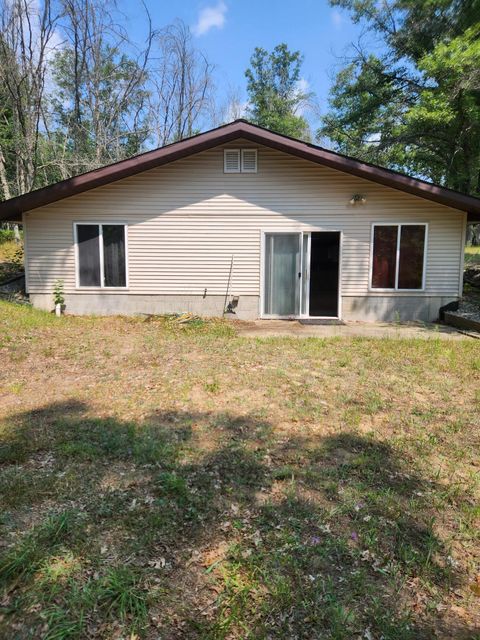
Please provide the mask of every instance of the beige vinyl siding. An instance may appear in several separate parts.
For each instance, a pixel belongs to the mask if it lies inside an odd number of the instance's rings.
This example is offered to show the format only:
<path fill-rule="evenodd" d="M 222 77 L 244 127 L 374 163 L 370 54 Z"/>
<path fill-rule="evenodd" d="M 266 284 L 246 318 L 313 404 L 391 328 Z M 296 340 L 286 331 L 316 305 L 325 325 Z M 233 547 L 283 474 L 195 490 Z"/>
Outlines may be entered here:
<path fill-rule="evenodd" d="M 318 229 L 343 231 L 342 270 L 341 292 L 343 296 L 379 295 L 369 290 L 369 273 L 371 226 L 373 222 L 429 222 L 426 288 L 420 295 L 458 295 L 460 278 L 462 231 L 465 217 L 461 212 L 258 145 L 237 141 L 225 147 L 258 147 L 258 173 L 224 174 L 222 146 L 52 204 L 27 214 L 28 283 L 30 293 L 51 293 L 55 279 L 64 279 L 66 293 L 75 292 L 75 256 L 73 240 L 73 223 L 85 221 L 108 222 L 124 222 L 128 224 L 129 267 L 129 290 L 117 293 L 202 295 L 206 288 L 209 295 L 225 293 L 232 255 L 234 260 L 231 290 L 232 295 L 260 295 L 260 255 L 262 230 Z M 366 204 L 349 205 L 349 200 L 354 192 L 366 195 Z"/>

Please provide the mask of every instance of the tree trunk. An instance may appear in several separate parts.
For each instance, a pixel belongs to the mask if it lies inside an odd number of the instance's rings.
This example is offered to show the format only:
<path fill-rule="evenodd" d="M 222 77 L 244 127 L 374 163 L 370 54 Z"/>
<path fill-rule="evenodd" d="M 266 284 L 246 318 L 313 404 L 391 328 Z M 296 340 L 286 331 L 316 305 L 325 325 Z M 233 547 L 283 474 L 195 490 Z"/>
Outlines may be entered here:
<path fill-rule="evenodd" d="M 466 241 L 467 246 L 479 246 L 480 237 L 479 237 L 480 225 L 476 224 L 467 224 L 467 228 Z"/>
<path fill-rule="evenodd" d="M 3 191 L 4 199 L 7 200 L 11 198 L 11 194 L 6 171 L 5 159 L 2 148 L 0 146 L 0 183 Z M 14 237 L 16 242 L 20 244 L 21 240 L 18 224 L 13 224 Z"/>
<path fill-rule="evenodd" d="M 1 184 L 5 200 L 11 199 L 11 195 L 7 177 L 6 169 L 5 160 L 2 148 L 0 146 L 0 184 Z"/>

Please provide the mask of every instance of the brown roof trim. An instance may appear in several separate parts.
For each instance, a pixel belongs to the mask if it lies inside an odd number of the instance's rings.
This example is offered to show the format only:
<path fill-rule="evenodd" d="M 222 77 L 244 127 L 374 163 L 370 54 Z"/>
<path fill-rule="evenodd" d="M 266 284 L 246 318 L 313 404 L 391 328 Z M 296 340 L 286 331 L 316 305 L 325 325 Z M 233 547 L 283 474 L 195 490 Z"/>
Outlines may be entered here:
<path fill-rule="evenodd" d="M 467 221 L 470 223 L 480 223 L 480 213 L 479 211 L 473 212 L 475 211 L 469 211 Z"/>
<path fill-rule="evenodd" d="M 166 146 L 71 178 L 0 203 L 0 220 L 19 219 L 22 213 L 147 170 L 229 142 L 240 137 L 340 171 L 344 172 L 433 201 L 457 209 L 468 212 L 470 221 L 480 221 L 480 199 L 436 185 L 393 171 L 324 149 L 262 128 L 242 120 L 237 120 L 231 123 L 198 135 Z"/>

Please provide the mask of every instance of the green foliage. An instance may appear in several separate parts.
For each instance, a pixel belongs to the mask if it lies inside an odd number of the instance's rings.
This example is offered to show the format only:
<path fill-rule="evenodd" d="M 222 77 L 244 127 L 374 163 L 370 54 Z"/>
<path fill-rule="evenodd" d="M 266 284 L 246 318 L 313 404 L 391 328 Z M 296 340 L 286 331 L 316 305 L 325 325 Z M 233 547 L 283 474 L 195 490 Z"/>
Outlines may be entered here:
<path fill-rule="evenodd" d="M 2 244 L 7 242 L 14 241 L 15 238 L 13 229 L 7 228 L 0 228 L 0 244 Z"/>
<path fill-rule="evenodd" d="M 256 124 L 289 136 L 300 138 L 308 138 L 308 125 L 304 117 L 298 114 L 299 109 L 310 96 L 299 89 L 300 71 L 303 58 L 299 51 L 291 52 L 285 43 L 276 46 L 271 53 L 262 48 L 256 47 L 250 61 L 251 66 L 245 73 L 250 106 L 248 112 L 250 120 Z"/>
<path fill-rule="evenodd" d="M 0 583 L 34 572 L 49 553 L 65 540 L 73 535 L 77 526 L 77 514 L 71 511 L 64 511 L 57 514 L 50 515 L 45 521 L 36 527 L 28 534 L 12 549 L 0 559 Z"/>
<path fill-rule="evenodd" d="M 93 70 L 86 62 L 79 70 L 74 49 L 66 47 L 56 54 L 53 63 L 53 75 L 57 88 L 52 104 L 58 130 L 57 146 L 63 142 L 66 149 L 66 160 L 73 168 L 72 172 L 76 173 L 138 153 L 147 136 L 147 130 L 139 119 L 146 96 L 146 89 L 141 81 L 130 92 L 125 89 L 138 77 L 142 78 L 142 73 L 137 63 L 116 48 L 105 44 L 90 62 L 94 66 Z"/>
<path fill-rule="evenodd" d="M 480 265 L 480 247 L 476 246 L 471 247 L 465 247 L 465 265 L 467 266 Z"/>
<path fill-rule="evenodd" d="M 383 40 L 385 53 L 377 54 L 362 51 L 338 74 L 330 95 L 330 109 L 317 136 L 330 138 L 339 151 L 423 177 L 456 189 L 475 194 L 480 193 L 480 77 L 478 73 L 480 62 L 480 0 L 431 0 L 421 3 L 414 0 L 391 0 L 382 4 L 368 0 L 331 0 L 331 4 L 351 10 L 354 19 Z"/>
<path fill-rule="evenodd" d="M 61 278 L 55 282 L 54 286 L 53 295 L 54 303 L 55 305 L 59 304 L 62 305 L 65 303 L 64 290 L 64 282 Z"/>
<path fill-rule="evenodd" d="M 83 618 L 81 610 L 75 619 L 73 612 L 66 611 L 60 606 L 55 604 L 46 609 L 42 614 L 42 618 L 44 619 L 48 629 L 45 636 L 43 636 L 44 640 L 71 640 L 80 637 L 83 631 Z"/>
<path fill-rule="evenodd" d="M 0 152 L 3 156 L 4 163 L 5 176 L 8 182 L 13 182 L 15 175 L 15 139 L 14 120 L 12 106 L 8 92 L 3 85 L 0 88 Z M 0 200 L 4 200 L 12 194 L 6 192 L 3 183 L 0 186 Z"/>
<path fill-rule="evenodd" d="M 118 617 L 123 621 L 129 618 L 133 627 L 141 626 L 145 622 L 148 612 L 147 608 L 145 591 L 141 588 L 139 579 L 135 572 L 127 567 L 120 567 L 110 569 L 102 581 L 99 587 L 98 598 L 99 606 L 105 609 L 114 617 Z"/>

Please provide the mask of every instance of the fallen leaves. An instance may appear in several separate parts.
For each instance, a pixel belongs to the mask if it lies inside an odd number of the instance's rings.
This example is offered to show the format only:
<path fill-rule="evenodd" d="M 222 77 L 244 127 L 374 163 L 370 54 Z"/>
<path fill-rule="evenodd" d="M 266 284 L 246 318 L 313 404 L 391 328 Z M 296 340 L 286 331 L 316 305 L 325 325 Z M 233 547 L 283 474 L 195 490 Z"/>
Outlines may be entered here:
<path fill-rule="evenodd" d="M 468 586 L 470 590 L 475 596 L 480 597 L 480 574 L 477 576 L 475 581 Z"/>

